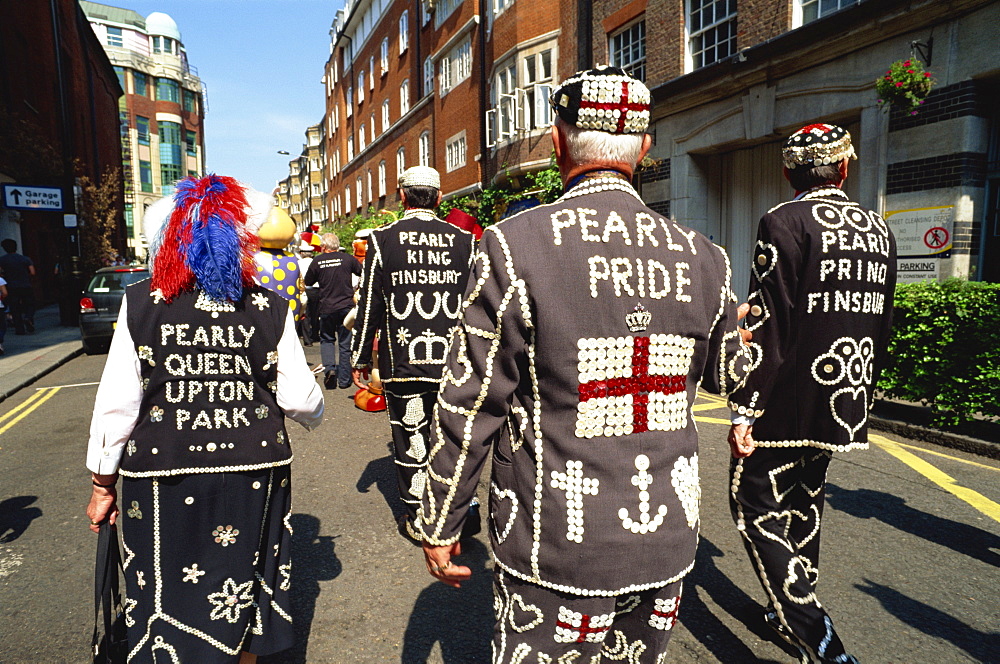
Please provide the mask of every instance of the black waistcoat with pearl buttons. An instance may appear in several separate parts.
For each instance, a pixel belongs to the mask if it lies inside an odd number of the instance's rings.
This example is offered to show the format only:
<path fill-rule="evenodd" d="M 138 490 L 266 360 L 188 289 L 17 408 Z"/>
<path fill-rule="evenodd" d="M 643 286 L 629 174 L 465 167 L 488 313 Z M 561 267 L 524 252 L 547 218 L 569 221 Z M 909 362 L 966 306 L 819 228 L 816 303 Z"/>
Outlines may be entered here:
<path fill-rule="evenodd" d="M 290 463 L 292 456 L 281 410 L 276 401 L 277 379 L 277 345 L 283 330 L 288 308 L 287 300 L 261 287 L 246 288 L 241 302 L 215 302 L 199 290 L 181 294 L 168 304 L 144 281 L 127 288 L 127 325 L 136 350 L 143 391 L 139 419 L 126 445 L 119 472 L 126 476 L 143 476 L 247 470 Z"/>
<path fill-rule="evenodd" d="M 815 188 L 796 199 L 775 207 L 762 217 L 752 258 L 749 302 L 752 307 L 745 324 L 753 333 L 754 369 L 743 388 L 731 395 L 730 408 L 740 414 L 756 418 L 752 436 L 761 447 L 808 446 L 837 451 L 867 447 L 867 419 L 889 339 L 896 274 L 896 243 L 891 231 L 882 217 L 850 200 L 838 187 Z"/>

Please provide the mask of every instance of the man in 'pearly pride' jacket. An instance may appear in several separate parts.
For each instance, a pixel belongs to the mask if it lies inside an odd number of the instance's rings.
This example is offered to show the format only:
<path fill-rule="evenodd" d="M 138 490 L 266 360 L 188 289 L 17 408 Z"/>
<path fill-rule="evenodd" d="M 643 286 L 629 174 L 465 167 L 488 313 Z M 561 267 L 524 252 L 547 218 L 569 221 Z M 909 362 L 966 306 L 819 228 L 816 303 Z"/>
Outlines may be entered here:
<path fill-rule="evenodd" d="M 460 328 L 455 331 L 437 408 L 428 486 L 419 517 L 429 572 L 456 587 L 471 571 L 452 562 L 468 503 L 487 457 L 493 455 L 489 495 L 490 535 L 496 561 L 494 662 L 594 661 L 601 656 L 645 662 L 661 661 L 680 605 L 681 581 L 693 566 L 699 522 L 698 441 L 691 410 L 698 387 L 724 394 L 741 383 L 750 364 L 737 327 L 737 310 L 726 253 L 699 234 L 645 207 L 629 182 L 636 164 L 648 149 L 649 91 L 618 68 L 581 72 L 561 85 L 551 98 L 559 117 L 551 133 L 566 192 L 557 202 L 531 209 L 487 229 L 480 242 Z"/>
<path fill-rule="evenodd" d="M 434 209 L 441 203 L 440 174 L 429 166 L 414 166 L 404 171 L 399 178 L 399 191 L 405 211 L 399 220 L 373 231 L 369 237 L 359 291 L 358 311 L 351 345 L 355 384 L 361 385 L 362 376 L 372 364 L 374 339 L 378 333 L 378 363 L 390 421 L 400 498 L 407 510 L 397 520 L 400 534 L 418 543 L 421 533 L 412 526 L 426 482 L 426 467 L 432 414 L 446 358 L 448 339 L 458 320 L 471 266 L 475 236 L 435 216 Z"/>
<path fill-rule="evenodd" d="M 744 387 L 731 395 L 733 456 L 731 498 L 733 516 L 768 599 L 765 620 L 800 652 L 804 663 L 856 663 L 846 652 L 816 594 L 820 532 L 826 473 L 833 452 L 868 448 L 867 419 L 889 338 L 896 272 L 896 246 L 892 233 L 881 216 L 851 201 L 841 189 L 851 157 L 856 159 L 848 131 L 835 125 L 813 124 L 791 135 L 782 152 L 786 176 L 798 195 L 770 210 L 760 221 L 751 270 L 749 329 L 753 332 L 754 370 Z"/>

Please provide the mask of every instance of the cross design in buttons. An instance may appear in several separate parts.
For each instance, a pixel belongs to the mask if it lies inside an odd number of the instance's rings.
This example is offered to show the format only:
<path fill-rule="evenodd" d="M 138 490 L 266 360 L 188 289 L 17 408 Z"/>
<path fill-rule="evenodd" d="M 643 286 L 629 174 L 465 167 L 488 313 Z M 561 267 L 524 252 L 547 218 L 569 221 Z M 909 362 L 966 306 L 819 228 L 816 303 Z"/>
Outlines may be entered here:
<path fill-rule="evenodd" d="M 551 487 L 565 492 L 567 509 L 567 539 L 577 543 L 582 543 L 584 531 L 583 495 L 597 496 L 599 489 L 599 480 L 595 478 L 585 478 L 583 471 L 583 462 L 578 460 L 567 460 L 566 465 L 566 472 L 551 470 Z"/>
<path fill-rule="evenodd" d="M 654 533 L 662 523 L 668 511 L 666 505 L 660 505 L 655 516 L 650 517 L 650 508 L 648 487 L 653 483 L 653 477 L 648 471 L 650 461 L 646 455 L 640 453 L 635 460 L 635 466 L 638 472 L 631 479 L 632 484 L 637 487 L 639 494 L 639 512 L 637 520 L 631 518 L 628 508 L 621 508 L 618 513 L 624 528 L 638 534 Z"/>

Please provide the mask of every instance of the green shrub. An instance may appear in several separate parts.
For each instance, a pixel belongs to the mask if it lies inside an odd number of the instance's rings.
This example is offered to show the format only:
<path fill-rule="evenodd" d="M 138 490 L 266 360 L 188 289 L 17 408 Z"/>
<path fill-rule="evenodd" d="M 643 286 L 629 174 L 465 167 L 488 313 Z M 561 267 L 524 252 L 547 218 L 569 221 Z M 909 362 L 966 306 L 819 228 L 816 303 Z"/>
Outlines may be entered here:
<path fill-rule="evenodd" d="M 889 397 L 922 402 L 931 407 L 935 425 L 953 425 L 972 420 L 976 414 L 996 422 L 1000 416 L 1000 285 L 951 279 L 941 283 L 929 282 L 897 285 L 894 304 L 894 321 L 887 362 L 878 385 Z"/>

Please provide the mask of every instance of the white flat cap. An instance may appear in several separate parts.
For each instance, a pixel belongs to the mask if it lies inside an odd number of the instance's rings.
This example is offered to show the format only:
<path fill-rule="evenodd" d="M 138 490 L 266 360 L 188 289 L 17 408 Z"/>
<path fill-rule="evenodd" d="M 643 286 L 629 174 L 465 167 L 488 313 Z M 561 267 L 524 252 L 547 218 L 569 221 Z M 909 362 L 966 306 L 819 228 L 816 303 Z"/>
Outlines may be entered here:
<path fill-rule="evenodd" d="M 401 188 L 419 186 L 440 189 L 440 177 L 439 173 L 436 169 L 426 166 L 414 166 L 405 170 L 399 178 L 398 185 Z"/>

